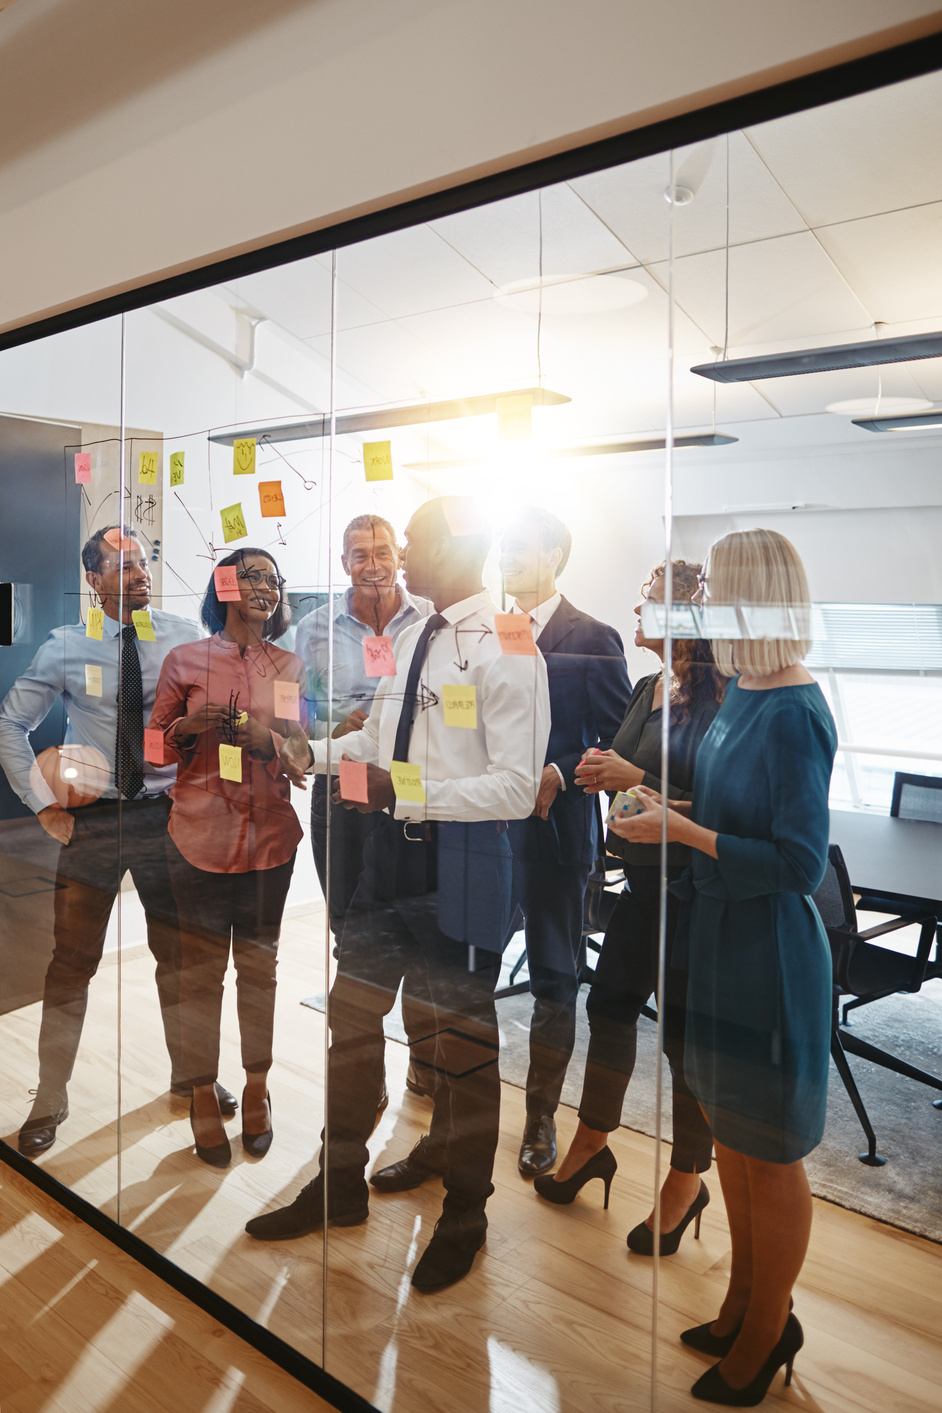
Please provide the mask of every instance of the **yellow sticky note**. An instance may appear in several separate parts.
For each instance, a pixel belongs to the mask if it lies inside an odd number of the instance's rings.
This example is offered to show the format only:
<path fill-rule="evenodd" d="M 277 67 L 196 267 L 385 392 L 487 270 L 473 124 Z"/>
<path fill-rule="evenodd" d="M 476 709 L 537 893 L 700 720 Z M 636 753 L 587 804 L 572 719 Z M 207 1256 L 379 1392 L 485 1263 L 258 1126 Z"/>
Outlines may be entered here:
<path fill-rule="evenodd" d="M 365 443 L 363 447 L 363 457 L 366 481 L 373 481 L 393 479 L 393 469 L 391 453 L 391 444 L 388 440 L 383 442 Z"/>
<path fill-rule="evenodd" d="M 86 630 L 86 637 L 101 640 L 103 636 L 103 625 L 104 613 L 102 608 L 90 608 L 87 615 Z"/>
<path fill-rule="evenodd" d="M 184 484 L 184 462 L 185 452 L 176 452 L 171 454 L 169 463 L 170 471 L 170 483 L 171 487 L 179 486 Z"/>
<path fill-rule="evenodd" d="M 426 796 L 422 785 L 420 765 L 415 764 L 392 761 L 390 765 L 390 774 L 397 799 L 422 803 L 426 803 Z"/>
<path fill-rule="evenodd" d="M 242 783 L 242 748 L 224 743 L 219 744 L 219 772 L 220 778 L 238 783 Z"/>
<path fill-rule="evenodd" d="M 524 439 L 532 436 L 532 402 L 529 394 L 507 395 L 497 399 L 498 431 L 500 439 Z"/>
<path fill-rule="evenodd" d="M 246 724 L 248 720 L 248 711 L 244 711 L 237 717 L 237 724 L 242 725 Z"/>
<path fill-rule="evenodd" d="M 255 474 L 256 442 L 255 438 L 243 438 L 234 440 L 233 447 L 233 472 L 238 475 L 247 474 Z"/>
<path fill-rule="evenodd" d="M 156 484 L 159 462 L 159 452 L 141 452 L 139 458 L 138 484 Z"/>
<path fill-rule="evenodd" d="M 231 506 L 221 510 L 221 517 L 224 539 L 228 543 L 247 536 L 247 531 L 240 502 Z"/>
<path fill-rule="evenodd" d="M 444 721 L 446 726 L 477 728 L 476 689 L 475 685 L 459 685 L 443 684 L 442 693 L 442 700 L 444 712 Z"/>
<path fill-rule="evenodd" d="M 87 664 L 85 668 L 86 694 L 100 697 L 103 695 L 102 670 L 100 666 Z"/>
<path fill-rule="evenodd" d="M 157 642 L 149 610 L 132 610 L 132 620 L 138 640 L 142 641 Z"/>

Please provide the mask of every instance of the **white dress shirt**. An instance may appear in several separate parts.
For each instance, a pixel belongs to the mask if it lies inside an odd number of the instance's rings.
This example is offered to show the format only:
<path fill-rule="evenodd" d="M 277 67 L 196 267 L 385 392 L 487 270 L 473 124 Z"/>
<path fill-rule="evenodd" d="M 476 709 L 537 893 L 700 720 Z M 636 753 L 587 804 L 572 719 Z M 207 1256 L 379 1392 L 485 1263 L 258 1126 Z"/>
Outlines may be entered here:
<path fill-rule="evenodd" d="M 396 800 L 396 819 L 474 822 L 525 818 L 533 812 L 549 736 L 550 720 L 546 665 L 539 652 L 535 657 L 503 654 L 495 631 L 493 602 L 486 590 L 442 610 L 448 625 L 439 629 L 429 642 L 421 675 L 407 762 L 420 765 L 426 804 Z M 335 741 L 321 740 L 312 743 L 314 771 L 326 771 L 328 755 L 334 772 L 341 755 L 388 769 L 393 756 L 405 685 L 414 648 L 424 625 L 417 624 L 404 631 L 394 646 L 398 675 L 381 679 L 371 712 L 362 730 Z M 445 725 L 441 691 L 445 684 L 476 687 L 476 728 Z"/>
<path fill-rule="evenodd" d="M 557 590 L 552 596 L 531 610 L 524 610 L 515 602 L 510 612 L 527 612 L 531 620 L 531 631 L 535 642 L 538 643 L 541 633 L 560 605 L 562 600 L 562 594 Z M 549 762 L 558 777 L 560 787 L 564 792 L 567 788 L 563 772 L 555 762 Z"/>

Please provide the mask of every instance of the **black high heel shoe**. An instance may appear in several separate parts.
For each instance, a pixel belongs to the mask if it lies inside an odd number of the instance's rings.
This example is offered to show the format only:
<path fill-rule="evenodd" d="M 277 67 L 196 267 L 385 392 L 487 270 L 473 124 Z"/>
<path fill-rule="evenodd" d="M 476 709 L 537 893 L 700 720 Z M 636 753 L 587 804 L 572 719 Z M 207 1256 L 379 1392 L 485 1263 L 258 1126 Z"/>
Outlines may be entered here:
<path fill-rule="evenodd" d="M 241 1138 L 243 1149 L 252 1157 L 261 1158 L 269 1151 L 273 1138 L 273 1125 L 270 1117 L 269 1128 L 264 1132 L 257 1134 L 247 1134 L 243 1126 Z M 242 1102 L 243 1124 L 245 1112 L 245 1090 L 243 1090 Z M 269 1112 L 271 1117 L 271 1105 L 270 1094 L 266 1090 L 266 1100 L 269 1106 Z"/>
<path fill-rule="evenodd" d="M 583 1186 L 593 1178 L 599 1178 L 603 1181 L 605 1189 L 603 1208 L 608 1209 L 611 1184 L 617 1168 L 617 1159 L 606 1145 L 595 1154 L 569 1179 L 559 1182 L 550 1174 L 538 1175 L 534 1180 L 534 1190 L 543 1198 L 558 1205 L 569 1205 Z"/>
<path fill-rule="evenodd" d="M 801 1325 L 793 1314 L 789 1314 L 782 1335 L 757 1375 L 749 1384 L 739 1389 L 731 1388 L 725 1381 L 719 1371 L 719 1365 L 714 1365 L 692 1386 L 691 1393 L 695 1398 L 726 1406 L 753 1407 L 762 1402 L 779 1368 L 785 1364 L 785 1387 L 790 1385 L 794 1358 L 803 1345 L 803 1333 Z"/>
<path fill-rule="evenodd" d="M 191 1100 L 189 1114 L 194 1143 L 196 1148 L 197 1155 L 201 1160 L 214 1167 L 221 1169 L 227 1167 L 231 1160 L 231 1148 L 227 1137 L 221 1144 L 207 1146 L 201 1145 L 196 1138 L 195 1127 L 195 1117 L 193 1101 Z"/>
<path fill-rule="evenodd" d="M 671 1255 L 677 1251 L 682 1235 L 691 1221 L 695 1222 L 694 1239 L 699 1239 L 701 1214 L 710 1201 L 710 1193 L 704 1182 L 701 1180 L 699 1193 L 683 1218 L 671 1231 L 660 1234 L 660 1255 Z M 654 1233 L 645 1223 L 641 1223 L 628 1234 L 627 1241 L 628 1248 L 637 1254 L 653 1255 Z"/>
<path fill-rule="evenodd" d="M 699 1352 L 721 1358 L 730 1352 L 742 1326 L 741 1320 L 729 1334 L 721 1336 L 716 1335 L 711 1332 L 712 1321 L 682 1332 L 679 1338 L 683 1343 Z M 789 1299 L 789 1313 L 793 1308 L 793 1298 Z"/>

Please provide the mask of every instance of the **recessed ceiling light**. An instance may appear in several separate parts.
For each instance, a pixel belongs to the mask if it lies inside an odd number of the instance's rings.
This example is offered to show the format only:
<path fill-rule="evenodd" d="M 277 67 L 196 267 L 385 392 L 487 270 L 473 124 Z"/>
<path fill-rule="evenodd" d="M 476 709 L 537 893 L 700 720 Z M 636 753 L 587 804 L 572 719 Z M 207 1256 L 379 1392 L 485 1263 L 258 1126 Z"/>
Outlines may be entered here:
<path fill-rule="evenodd" d="M 874 397 L 869 398 L 845 400 L 827 404 L 825 410 L 829 413 L 854 417 L 875 417 L 881 414 L 890 415 L 898 415 L 920 411 L 933 406 L 930 400 L 916 398 L 894 397 Z"/>
<path fill-rule="evenodd" d="M 647 297 L 648 290 L 646 286 L 619 273 L 602 272 L 593 274 L 569 274 L 543 278 L 541 295 L 541 280 L 535 279 L 514 282 L 501 288 L 494 297 L 499 304 L 530 314 L 569 315 L 609 312 L 639 303 Z"/>

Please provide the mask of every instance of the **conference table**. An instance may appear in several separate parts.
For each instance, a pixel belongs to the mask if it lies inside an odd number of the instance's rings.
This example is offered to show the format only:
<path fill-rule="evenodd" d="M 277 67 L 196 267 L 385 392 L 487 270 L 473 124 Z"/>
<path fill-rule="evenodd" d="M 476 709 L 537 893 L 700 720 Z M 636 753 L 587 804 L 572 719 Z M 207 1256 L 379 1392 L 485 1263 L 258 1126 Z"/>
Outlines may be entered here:
<path fill-rule="evenodd" d="M 830 841 L 841 848 L 855 893 L 861 893 L 865 908 L 867 897 L 882 898 L 911 907 L 915 904 L 942 918 L 942 824 L 853 811 L 831 810 Z"/>

